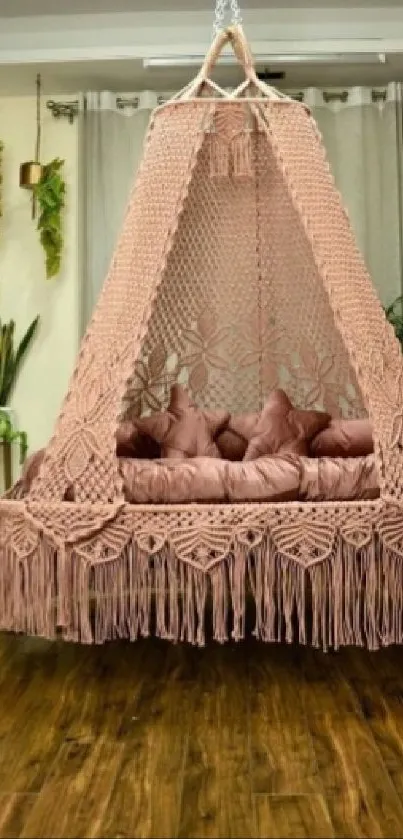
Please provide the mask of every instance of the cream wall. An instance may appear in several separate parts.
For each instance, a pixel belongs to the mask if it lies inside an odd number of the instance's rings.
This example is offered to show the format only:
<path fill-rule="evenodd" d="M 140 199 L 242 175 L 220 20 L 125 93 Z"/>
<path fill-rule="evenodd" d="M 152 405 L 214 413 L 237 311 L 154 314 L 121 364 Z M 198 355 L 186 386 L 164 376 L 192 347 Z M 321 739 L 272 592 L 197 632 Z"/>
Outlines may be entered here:
<path fill-rule="evenodd" d="M 15 319 L 17 335 L 21 336 L 37 313 L 41 316 L 37 336 L 28 352 L 12 402 L 19 427 L 28 432 L 30 451 L 46 444 L 51 433 L 72 369 L 78 347 L 79 309 L 78 234 L 77 226 L 78 182 L 78 135 L 77 124 L 71 125 L 65 120 L 55 120 L 44 107 L 43 112 L 43 125 L 42 160 L 46 162 L 57 156 L 65 159 L 65 178 L 67 185 L 66 208 L 64 219 L 65 247 L 61 274 L 50 282 L 45 279 L 44 255 L 31 214 L 30 196 L 19 187 L 19 166 L 21 162 L 32 159 L 35 139 L 35 98 L 0 98 L 0 138 L 4 144 L 3 161 L 3 217 L 0 221 L 0 316 L 2 320 Z"/>

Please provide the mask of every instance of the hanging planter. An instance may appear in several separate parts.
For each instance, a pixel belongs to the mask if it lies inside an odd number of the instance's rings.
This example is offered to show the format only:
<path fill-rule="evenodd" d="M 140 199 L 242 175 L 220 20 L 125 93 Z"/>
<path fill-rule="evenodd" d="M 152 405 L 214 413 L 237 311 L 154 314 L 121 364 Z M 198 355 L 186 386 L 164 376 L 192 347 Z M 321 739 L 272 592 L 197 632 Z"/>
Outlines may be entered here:
<path fill-rule="evenodd" d="M 33 189 L 39 182 L 41 178 L 42 174 L 42 167 L 40 163 L 33 161 L 29 161 L 21 164 L 20 169 L 20 187 L 27 189 Z"/>
<path fill-rule="evenodd" d="M 31 191 L 39 182 L 42 176 L 42 167 L 40 161 L 41 127 L 40 99 L 41 95 L 41 78 L 39 73 L 36 78 L 36 135 L 35 156 L 34 160 L 22 163 L 20 167 L 20 175 L 19 179 L 20 187 Z M 35 218 L 36 211 L 34 194 L 32 197 L 32 217 Z"/>
<path fill-rule="evenodd" d="M 36 81 L 37 98 L 36 103 L 37 131 L 35 153 L 35 159 L 21 164 L 20 169 L 20 186 L 32 191 L 32 216 L 35 220 L 39 206 L 39 217 L 37 227 L 40 233 L 40 240 L 46 256 L 46 278 L 50 279 L 59 273 L 63 246 L 62 223 L 62 213 L 66 188 L 61 173 L 64 162 L 58 158 L 45 165 L 40 162 L 41 130 L 41 78 L 38 74 Z"/>

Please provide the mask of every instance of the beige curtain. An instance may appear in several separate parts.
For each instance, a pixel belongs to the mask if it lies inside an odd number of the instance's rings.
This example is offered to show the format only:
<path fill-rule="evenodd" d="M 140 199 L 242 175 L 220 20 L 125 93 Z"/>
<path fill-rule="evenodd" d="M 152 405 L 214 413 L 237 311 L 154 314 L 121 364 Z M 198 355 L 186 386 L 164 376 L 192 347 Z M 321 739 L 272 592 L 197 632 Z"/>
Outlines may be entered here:
<path fill-rule="evenodd" d="M 151 113 L 158 103 L 156 94 L 146 91 L 140 94 L 119 94 L 107 92 L 85 94 L 85 105 L 82 123 L 82 151 L 83 189 L 82 204 L 84 224 L 82 271 L 83 276 L 82 291 L 82 331 L 84 331 L 107 273 L 122 222 L 129 191 L 142 154 L 143 144 Z"/>
<path fill-rule="evenodd" d="M 402 185 L 401 180 L 402 150 L 401 146 L 402 118 L 401 89 L 399 84 L 390 84 L 385 90 L 357 87 L 338 92 L 309 89 L 304 92 L 304 101 L 310 107 L 320 129 L 337 185 L 341 193 L 361 249 L 382 302 L 389 303 L 402 293 Z"/>

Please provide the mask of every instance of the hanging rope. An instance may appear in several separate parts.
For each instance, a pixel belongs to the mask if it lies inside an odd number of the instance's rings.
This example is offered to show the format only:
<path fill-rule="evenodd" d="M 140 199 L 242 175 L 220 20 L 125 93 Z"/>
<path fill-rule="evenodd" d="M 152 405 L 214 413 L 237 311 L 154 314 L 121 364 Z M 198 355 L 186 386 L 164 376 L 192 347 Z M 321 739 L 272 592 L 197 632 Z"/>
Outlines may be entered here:
<path fill-rule="evenodd" d="M 241 11 L 238 0 L 216 0 L 215 11 L 215 17 L 213 31 L 215 37 L 224 28 L 225 14 L 228 9 L 231 13 L 231 25 L 240 25 L 242 21 Z"/>

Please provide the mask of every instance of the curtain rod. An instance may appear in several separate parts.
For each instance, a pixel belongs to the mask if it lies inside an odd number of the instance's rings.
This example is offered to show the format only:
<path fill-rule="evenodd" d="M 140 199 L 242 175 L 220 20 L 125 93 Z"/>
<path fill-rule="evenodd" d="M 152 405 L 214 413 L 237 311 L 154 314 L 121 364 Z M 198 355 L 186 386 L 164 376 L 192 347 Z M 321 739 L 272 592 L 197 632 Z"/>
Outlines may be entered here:
<path fill-rule="evenodd" d="M 51 112 L 52 116 L 57 119 L 62 118 L 67 118 L 70 124 L 74 123 L 74 118 L 79 114 L 79 100 L 75 100 L 67 102 L 62 102 L 51 100 L 47 100 L 46 105 L 47 109 Z"/>
<path fill-rule="evenodd" d="M 72 124 L 75 118 L 79 113 L 79 100 L 67 101 L 59 101 L 49 100 L 45 105 L 55 119 L 66 118 Z M 336 90 L 322 91 L 323 100 L 327 104 L 333 101 L 338 101 L 345 103 L 348 101 L 349 91 L 344 89 L 339 91 Z M 120 111 L 129 108 L 138 109 L 140 102 L 140 96 L 135 95 L 126 97 L 116 96 L 116 106 Z M 387 100 L 387 88 L 373 88 L 371 92 L 371 98 L 373 103 L 382 102 Z M 304 91 L 288 91 L 288 95 L 292 98 L 303 103 L 305 97 Z M 159 106 L 168 101 L 168 97 L 159 94 L 156 101 Z"/>

